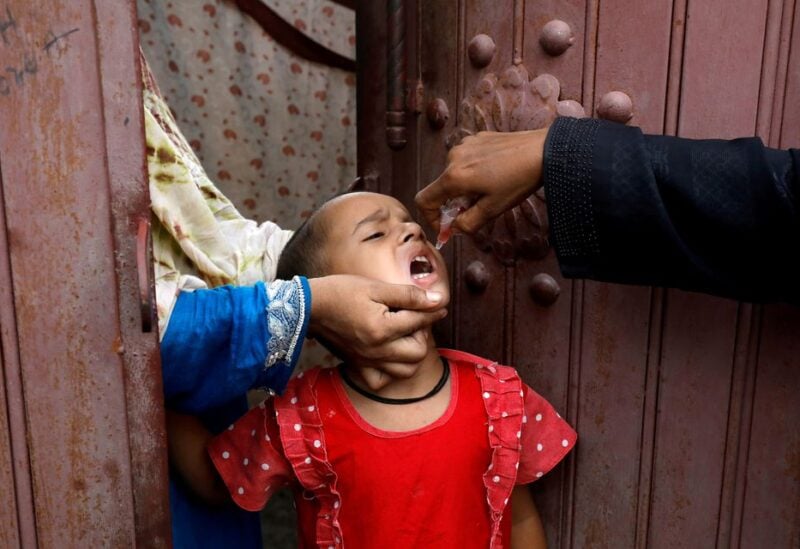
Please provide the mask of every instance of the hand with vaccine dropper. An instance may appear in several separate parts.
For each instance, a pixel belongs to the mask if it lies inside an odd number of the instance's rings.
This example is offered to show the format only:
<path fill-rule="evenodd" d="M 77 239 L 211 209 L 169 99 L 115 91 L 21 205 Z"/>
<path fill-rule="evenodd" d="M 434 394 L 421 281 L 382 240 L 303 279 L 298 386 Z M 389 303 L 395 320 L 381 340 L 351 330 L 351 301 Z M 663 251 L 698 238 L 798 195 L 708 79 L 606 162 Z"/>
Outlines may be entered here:
<path fill-rule="evenodd" d="M 441 206 L 440 229 L 437 237 L 436 248 L 438 251 L 446 244 L 452 235 L 452 225 L 458 215 L 470 207 L 471 201 L 466 197 L 463 196 L 447 200 L 445 204 Z"/>

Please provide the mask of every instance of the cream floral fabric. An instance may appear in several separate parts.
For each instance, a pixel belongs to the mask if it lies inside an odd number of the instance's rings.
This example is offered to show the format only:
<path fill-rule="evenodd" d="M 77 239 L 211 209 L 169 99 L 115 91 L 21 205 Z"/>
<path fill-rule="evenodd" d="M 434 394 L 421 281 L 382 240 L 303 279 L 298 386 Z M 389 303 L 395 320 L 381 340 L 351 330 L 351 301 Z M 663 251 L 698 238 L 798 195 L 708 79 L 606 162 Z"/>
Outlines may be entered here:
<path fill-rule="evenodd" d="M 159 87 L 183 134 L 210 177 L 245 217 L 259 221 L 272 221 L 283 227 L 294 229 L 327 199 L 346 188 L 356 176 L 356 148 L 355 77 L 354 73 L 309 62 L 274 41 L 257 22 L 239 10 L 235 2 L 219 0 L 137 0 L 141 44 Z M 266 0 L 267 4 L 290 24 L 314 40 L 350 58 L 355 58 L 355 12 L 327 0 Z"/>
<path fill-rule="evenodd" d="M 151 201 L 153 216 L 153 250 L 155 265 L 157 303 L 160 334 L 164 334 L 179 291 L 219 286 L 224 284 L 247 285 L 274 279 L 279 254 L 292 233 L 270 222 L 260 224 L 244 218 L 211 181 L 182 134 L 159 92 L 142 56 L 144 79 L 144 114 Z"/>

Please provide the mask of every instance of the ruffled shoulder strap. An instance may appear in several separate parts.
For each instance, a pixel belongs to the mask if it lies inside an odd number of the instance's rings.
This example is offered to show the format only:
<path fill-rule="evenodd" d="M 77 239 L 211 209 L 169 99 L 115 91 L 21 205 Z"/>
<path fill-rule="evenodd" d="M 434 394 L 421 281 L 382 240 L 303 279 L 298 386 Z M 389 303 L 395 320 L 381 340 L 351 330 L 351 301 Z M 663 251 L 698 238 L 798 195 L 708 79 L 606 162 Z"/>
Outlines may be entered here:
<path fill-rule="evenodd" d="M 338 520 L 341 498 L 336 488 L 337 476 L 328 458 L 323 427 L 318 407 L 317 392 L 318 384 L 324 382 L 320 375 L 321 370 L 317 368 L 301 373 L 289 383 L 284 394 L 275 399 L 276 420 L 279 427 L 284 453 L 291 466 L 298 481 L 305 490 L 313 494 L 319 503 L 319 511 L 316 523 L 316 541 L 318 546 L 339 548 L 343 547 L 342 531 Z"/>
<path fill-rule="evenodd" d="M 480 383 L 482 400 L 487 414 L 489 443 L 492 452 L 490 464 L 483 476 L 492 523 L 490 548 L 497 549 L 502 547 L 500 524 L 503 514 L 515 485 L 520 461 L 521 436 L 524 413 L 524 397 L 523 384 L 515 369 L 500 365 L 495 362 L 460 351 L 440 350 L 441 355 L 452 361 L 460 361 L 473 364 Z"/>

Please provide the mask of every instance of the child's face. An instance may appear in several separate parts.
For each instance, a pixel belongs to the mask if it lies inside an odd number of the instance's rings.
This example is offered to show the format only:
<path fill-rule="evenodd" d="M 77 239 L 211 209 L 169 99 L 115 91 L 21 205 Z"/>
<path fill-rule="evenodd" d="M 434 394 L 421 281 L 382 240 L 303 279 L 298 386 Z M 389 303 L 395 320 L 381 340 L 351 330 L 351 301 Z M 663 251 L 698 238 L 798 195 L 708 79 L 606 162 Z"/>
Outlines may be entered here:
<path fill-rule="evenodd" d="M 372 193 L 352 193 L 337 198 L 325 205 L 323 214 L 327 232 L 324 252 L 328 274 L 351 274 L 364 276 L 396 284 L 414 284 L 424 289 L 441 292 L 445 303 L 449 302 L 449 284 L 447 272 L 442 256 L 427 239 L 423 231 L 400 202 L 389 196 Z"/>

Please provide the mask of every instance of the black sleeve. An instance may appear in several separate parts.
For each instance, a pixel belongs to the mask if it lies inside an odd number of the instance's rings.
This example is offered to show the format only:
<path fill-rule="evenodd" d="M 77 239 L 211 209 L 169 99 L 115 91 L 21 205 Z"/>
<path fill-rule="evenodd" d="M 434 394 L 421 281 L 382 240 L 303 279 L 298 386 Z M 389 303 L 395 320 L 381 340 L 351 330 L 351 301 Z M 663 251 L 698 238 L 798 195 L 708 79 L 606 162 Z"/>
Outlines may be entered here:
<path fill-rule="evenodd" d="M 545 147 L 543 175 L 550 226 L 550 236 L 564 276 L 623 283 L 676 287 L 751 301 L 778 301 L 800 303 L 800 236 L 797 195 L 800 190 L 800 150 L 783 151 L 765 148 L 759 139 L 699 140 L 645 135 L 637 128 L 591 119 L 558 118 L 551 128 Z"/>

